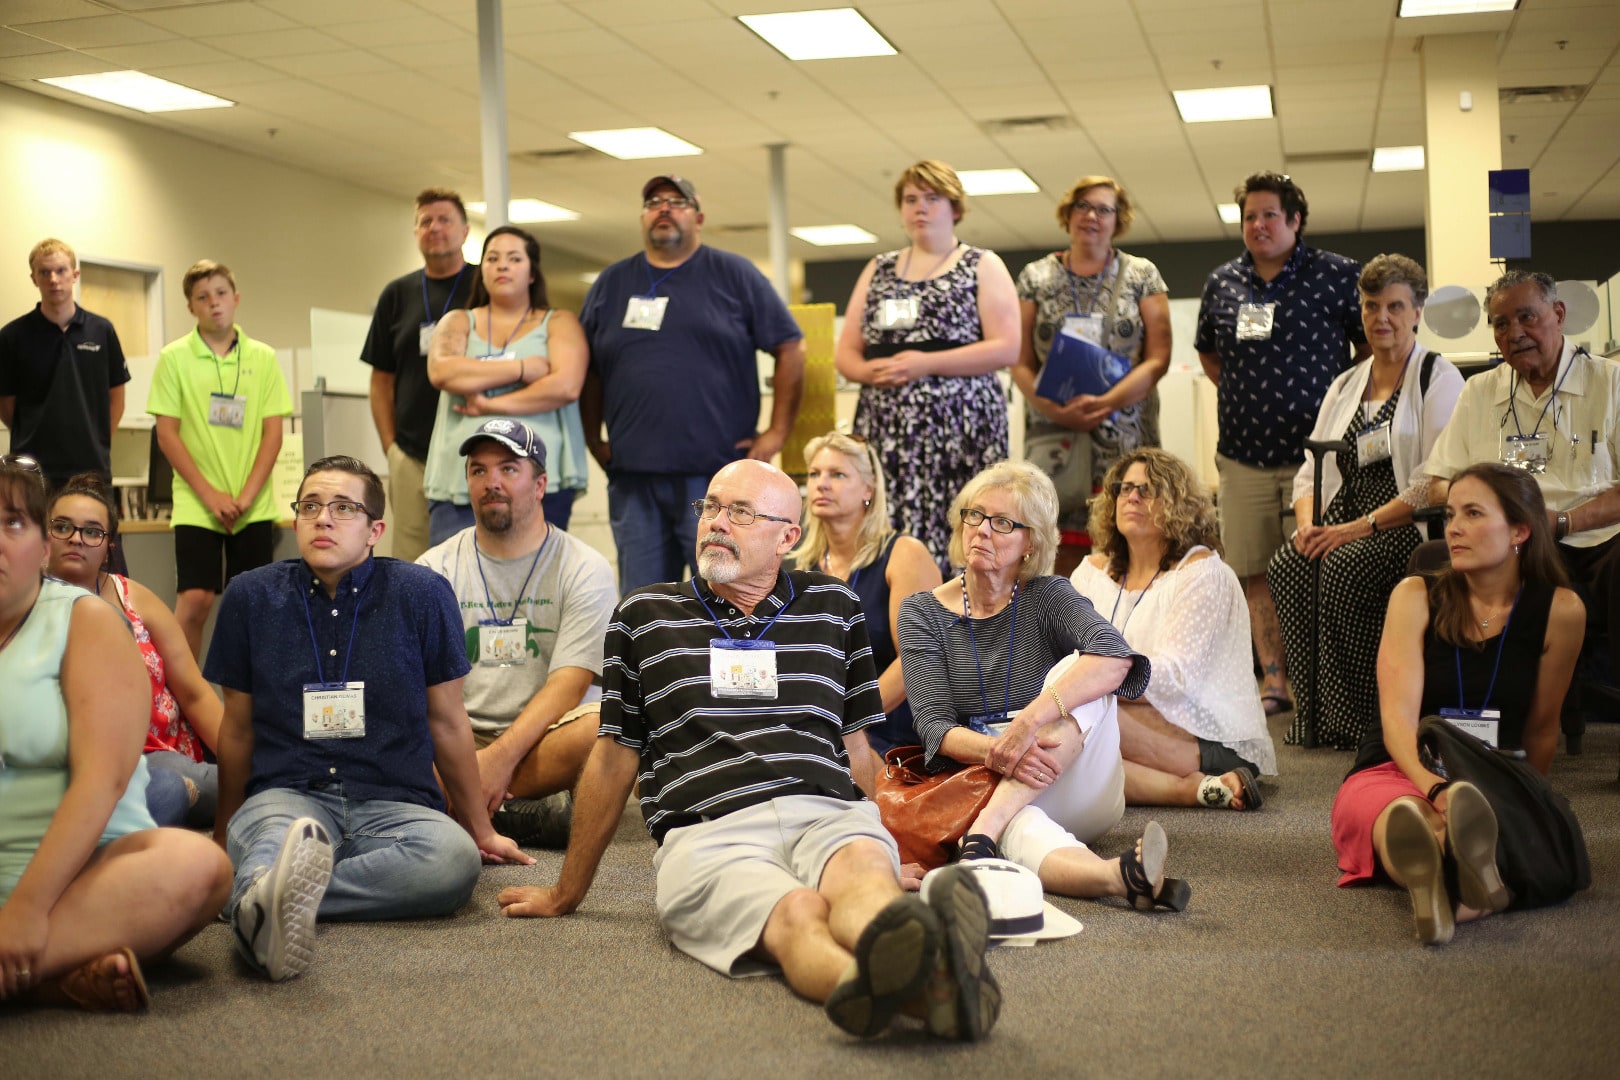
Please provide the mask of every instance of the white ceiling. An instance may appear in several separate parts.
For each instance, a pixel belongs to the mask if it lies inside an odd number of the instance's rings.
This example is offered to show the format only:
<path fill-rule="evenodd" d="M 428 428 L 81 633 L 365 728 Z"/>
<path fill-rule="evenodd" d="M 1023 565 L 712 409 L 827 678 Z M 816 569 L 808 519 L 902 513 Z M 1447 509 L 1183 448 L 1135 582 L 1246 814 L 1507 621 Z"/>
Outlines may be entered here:
<path fill-rule="evenodd" d="M 821 249 L 793 240 L 793 254 L 807 259 L 860 257 L 902 239 L 891 198 L 894 175 L 925 156 L 965 168 L 1022 167 L 1043 188 L 1040 194 L 975 199 L 960 232 L 973 242 L 1004 249 L 1048 246 L 1059 239 L 1051 208 L 1077 175 L 1102 172 L 1120 179 L 1136 202 L 1138 241 L 1237 238 L 1213 210 L 1247 172 L 1286 168 L 1309 193 L 1313 232 L 1422 226 L 1423 174 L 1372 174 L 1364 163 L 1300 159 L 1424 141 L 1418 34 L 1481 31 L 1499 32 L 1500 84 L 1585 86 L 1578 102 L 1503 105 L 1503 165 L 1533 170 L 1533 208 L 1539 220 L 1620 218 L 1620 9 L 1616 0 L 1525 0 L 1514 14 L 1397 21 L 1395 0 L 862 0 L 858 7 L 900 52 L 894 57 L 791 63 L 735 21 L 736 14 L 837 5 L 847 0 L 504 0 L 511 191 L 579 210 L 582 220 L 537 227 L 546 243 L 606 261 L 640 247 L 635 209 L 642 180 L 666 168 L 691 176 L 700 189 L 711 241 L 758 258 L 766 254 L 767 143 L 786 142 L 791 224 L 856 223 L 880 235 L 879 246 Z M 131 67 L 237 101 L 237 108 L 147 116 L 93 103 L 88 105 L 406 198 L 428 184 L 456 186 L 470 201 L 482 197 L 475 4 L 472 0 L 0 0 L 0 81 L 82 105 L 86 100 L 31 80 Z M 702 157 L 624 163 L 593 152 L 537 164 L 519 153 L 578 149 L 568 130 L 658 125 L 705 148 Z M 1279 113 L 1274 120 L 1186 126 L 1176 117 L 1171 89 L 1269 82 Z M 1062 117 L 1066 129 L 990 135 L 984 122 L 1034 116 Z"/>

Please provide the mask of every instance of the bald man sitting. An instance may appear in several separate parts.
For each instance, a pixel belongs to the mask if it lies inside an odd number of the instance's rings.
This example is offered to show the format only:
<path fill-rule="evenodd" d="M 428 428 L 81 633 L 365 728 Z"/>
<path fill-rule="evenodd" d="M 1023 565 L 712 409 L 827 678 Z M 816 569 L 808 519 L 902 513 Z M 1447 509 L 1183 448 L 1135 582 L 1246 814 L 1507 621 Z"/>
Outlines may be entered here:
<path fill-rule="evenodd" d="M 745 459 L 722 468 L 694 509 L 700 521 L 696 551 L 699 574 L 690 582 L 657 584 L 632 591 L 619 605 L 607 634 L 600 735 L 577 787 L 572 839 L 556 886 L 508 888 L 498 898 L 507 916 L 567 915 L 582 902 L 636 780 L 646 826 L 659 847 L 654 860 L 659 920 L 676 947 L 731 978 L 781 970 L 796 993 L 821 1003 L 837 1026 L 862 1037 L 880 1034 L 898 1014 L 918 1017 L 934 1035 L 971 1041 L 987 1034 L 999 1014 L 1000 990 L 984 963 L 989 920 L 983 895 L 969 873 L 955 871 L 925 900 L 901 890 L 897 847 L 863 793 L 873 790 L 865 728 L 885 718 L 859 600 L 841 581 L 817 572 L 782 570 L 782 561 L 800 537 L 801 500 L 795 483 L 771 464 Z"/>

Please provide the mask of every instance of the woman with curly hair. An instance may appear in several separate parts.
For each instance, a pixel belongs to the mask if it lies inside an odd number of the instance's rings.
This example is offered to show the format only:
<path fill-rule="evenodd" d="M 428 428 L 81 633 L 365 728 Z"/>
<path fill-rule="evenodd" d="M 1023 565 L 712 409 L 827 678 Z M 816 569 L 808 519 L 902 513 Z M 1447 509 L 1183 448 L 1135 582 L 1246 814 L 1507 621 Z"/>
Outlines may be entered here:
<path fill-rule="evenodd" d="M 1141 448 L 1126 454 L 1107 471 L 1101 492 L 1092 499 L 1089 527 L 1096 551 L 1073 572 L 1072 583 L 1120 632 L 1133 650 L 1149 657 L 1152 675 L 1142 699 L 1119 702 L 1120 749 L 1124 761 L 1126 802 L 1133 805 L 1190 805 L 1253 811 L 1263 804 L 1256 776 L 1275 772 L 1275 753 L 1252 672 L 1248 615 L 1242 585 L 1223 559 L 1213 500 L 1182 460 L 1159 449 Z"/>

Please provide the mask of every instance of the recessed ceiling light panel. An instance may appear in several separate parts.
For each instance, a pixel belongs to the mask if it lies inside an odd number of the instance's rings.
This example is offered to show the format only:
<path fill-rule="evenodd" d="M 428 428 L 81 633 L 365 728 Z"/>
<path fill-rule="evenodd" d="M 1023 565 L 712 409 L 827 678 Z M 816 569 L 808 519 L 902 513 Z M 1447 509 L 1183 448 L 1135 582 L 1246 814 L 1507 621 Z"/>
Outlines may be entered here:
<path fill-rule="evenodd" d="M 1518 5 L 1519 0 L 1400 0 L 1398 16 L 1404 18 L 1503 12 L 1514 10 Z"/>
<path fill-rule="evenodd" d="M 740 16 L 738 20 L 788 58 L 797 61 L 896 55 L 897 51 L 855 8 L 845 8 Z"/>
<path fill-rule="evenodd" d="M 957 173 L 966 193 L 970 196 L 981 196 L 1028 193 L 1035 193 L 1040 190 L 1033 180 L 1022 170 L 1015 168 L 968 170 Z"/>
<path fill-rule="evenodd" d="M 234 102 L 136 71 L 127 70 L 48 78 L 37 81 L 68 91 L 147 113 L 233 107 Z"/>
<path fill-rule="evenodd" d="M 817 246 L 861 245 L 874 243 L 879 239 L 876 235 L 852 224 L 837 224 L 821 226 L 797 227 L 790 230 L 791 234 L 800 239 Z"/>
<path fill-rule="evenodd" d="M 1421 171 L 1426 167 L 1425 150 L 1420 144 L 1410 146 L 1386 147 L 1375 148 L 1371 164 L 1371 171 L 1378 172 Z"/>
<path fill-rule="evenodd" d="M 1241 220 L 1241 208 L 1236 202 L 1217 204 L 1217 209 L 1221 222 L 1228 224 L 1239 224 Z"/>
<path fill-rule="evenodd" d="M 698 155 L 704 153 L 701 148 L 657 127 L 633 128 L 570 132 L 569 138 L 614 157 L 625 160 Z"/>
<path fill-rule="evenodd" d="M 1194 123 L 1268 119 L 1274 116 L 1271 89 L 1268 84 L 1173 91 L 1173 95 L 1183 122 Z"/>
<path fill-rule="evenodd" d="M 578 220 L 581 216 L 578 212 L 530 197 L 509 200 L 507 220 L 514 223 L 540 223 Z M 470 202 L 466 204 L 469 213 L 484 216 L 487 210 L 487 204 L 483 202 Z"/>

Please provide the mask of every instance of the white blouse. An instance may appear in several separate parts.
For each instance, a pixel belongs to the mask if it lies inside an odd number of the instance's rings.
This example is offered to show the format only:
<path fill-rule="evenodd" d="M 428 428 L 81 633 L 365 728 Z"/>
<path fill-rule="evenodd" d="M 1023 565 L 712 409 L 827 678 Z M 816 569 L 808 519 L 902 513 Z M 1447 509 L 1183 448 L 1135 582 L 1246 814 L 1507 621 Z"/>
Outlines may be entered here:
<path fill-rule="evenodd" d="M 1196 546 L 1174 567 L 1160 574 L 1155 582 L 1144 592 L 1127 592 L 1087 557 L 1070 577 L 1075 589 L 1118 628 L 1132 649 L 1149 657 L 1152 675 L 1144 698 L 1170 722 L 1199 737 L 1225 745 L 1269 774 L 1276 773 L 1276 756 L 1253 673 L 1249 617 L 1241 584 L 1232 569 L 1206 547 Z"/>

